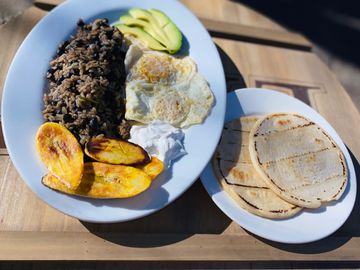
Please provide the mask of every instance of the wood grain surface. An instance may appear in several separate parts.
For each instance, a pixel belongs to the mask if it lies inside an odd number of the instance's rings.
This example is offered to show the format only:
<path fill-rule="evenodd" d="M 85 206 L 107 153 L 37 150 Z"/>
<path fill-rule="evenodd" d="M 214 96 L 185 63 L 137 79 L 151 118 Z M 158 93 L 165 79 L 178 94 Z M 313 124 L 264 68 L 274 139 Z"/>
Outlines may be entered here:
<path fill-rule="evenodd" d="M 154 261 L 160 261 L 165 259 L 169 261 L 252 261 L 288 260 L 290 256 L 293 261 L 304 261 L 308 260 L 327 261 L 331 258 L 332 261 L 354 260 L 358 256 L 359 244 L 356 240 L 338 237 L 334 237 L 324 242 L 328 247 L 321 249 L 308 248 L 304 245 L 293 246 L 290 250 L 283 249 L 279 244 L 277 249 L 251 236 L 243 235 L 225 235 L 219 236 L 212 234 L 201 234 L 189 235 L 177 234 L 173 235 L 164 233 L 158 234 L 139 233 L 133 234 L 111 233 L 100 233 L 96 235 L 87 233 L 71 232 L 56 233 L 52 232 L 12 232 L 4 233 L 0 232 L 1 247 L 0 260 L 18 260 L 18 254 L 22 254 L 22 260 L 38 260 L 41 253 L 41 260 L 84 260 L 91 261 L 106 260 L 127 261 L 131 260 Z M 161 243 L 171 243 L 174 239 L 178 240 L 179 238 L 184 239 L 174 244 L 168 244 L 164 247 Z M 334 251 L 333 246 L 338 246 Z"/>
<path fill-rule="evenodd" d="M 303 245 L 284 245 L 265 240 L 248 233 L 224 215 L 214 204 L 199 181 L 173 203 L 157 213 L 135 221 L 111 224 L 98 224 L 83 222 L 58 212 L 38 199 L 24 183 L 14 167 L 7 153 L 3 139 L 0 139 L 0 260 L 66 260 L 155 261 L 232 262 L 231 267 L 240 266 L 234 262 L 279 261 L 307 262 L 312 261 L 335 261 L 360 262 L 360 203 L 358 198 L 353 212 L 345 224 L 333 235 L 315 243 Z M 267 29 L 272 33 L 279 33 L 275 40 L 286 39 L 275 46 L 259 44 L 252 40 L 234 40 L 217 36 L 214 40 L 221 56 L 225 71 L 228 91 L 243 87 L 263 87 L 277 90 L 299 98 L 310 105 L 329 121 L 340 135 L 351 152 L 358 176 L 360 166 L 357 161 L 360 157 L 360 129 L 356 127 L 360 121 L 359 113 L 345 91 L 331 72 L 311 51 L 298 50 L 287 46 L 291 42 L 311 48 L 307 40 L 296 34 L 290 33 L 265 17 L 234 1 L 217 0 L 208 5 L 206 0 L 189 1 L 183 2 L 198 16 L 202 17 L 209 30 L 235 35 L 255 36 Z M 40 1 L 21 15 L 10 21 L 0 29 L 0 88 L 2 92 L 7 70 L 17 49 L 29 31 L 55 5 L 62 1 L 54 0 Z M 230 31 L 223 28 L 229 25 L 233 26 Z M 213 21 L 223 22 L 217 26 Z M 271 39 L 272 34 L 265 37 Z"/>
<path fill-rule="evenodd" d="M 302 35 L 294 33 L 286 32 L 282 30 L 276 30 L 266 29 L 250 26 L 242 25 L 235 23 L 231 23 L 210 19 L 200 17 L 200 20 L 209 31 L 212 36 L 215 36 L 228 39 L 243 40 L 254 43 L 263 44 L 274 46 L 282 46 L 300 50 L 311 50 L 312 44 L 305 38 Z"/>

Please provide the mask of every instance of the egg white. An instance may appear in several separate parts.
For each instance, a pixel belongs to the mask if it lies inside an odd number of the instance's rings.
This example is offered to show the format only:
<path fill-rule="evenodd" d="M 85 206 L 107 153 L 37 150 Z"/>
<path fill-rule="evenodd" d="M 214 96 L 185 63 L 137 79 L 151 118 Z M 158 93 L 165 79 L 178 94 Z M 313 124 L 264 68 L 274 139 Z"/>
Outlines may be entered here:
<path fill-rule="evenodd" d="M 125 60 L 125 67 L 127 72 L 126 93 L 126 109 L 125 118 L 129 120 L 134 120 L 143 123 L 148 123 L 157 119 L 165 121 L 174 126 L 184 128 L 196 124 L 202 123 L 209 113 L 214 102 L 214 97 L 209 87 L 207 82 L 197 70 L 196 64 L 190 57 L 176 58 L 164 53 L 152 51 L 145 51 L 136 46 L 132 45 L 128 51 Z"/>

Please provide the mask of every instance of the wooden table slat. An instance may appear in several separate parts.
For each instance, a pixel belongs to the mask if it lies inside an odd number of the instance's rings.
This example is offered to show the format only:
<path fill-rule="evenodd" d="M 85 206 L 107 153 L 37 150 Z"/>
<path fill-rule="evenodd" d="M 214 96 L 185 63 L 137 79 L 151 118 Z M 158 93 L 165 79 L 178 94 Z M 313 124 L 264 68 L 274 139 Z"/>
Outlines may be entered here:
<path fill-rule="evenodd" d="M 163 234 L 114 234 L 100 233 L 96 235 L 89 233 L 67 232 L 63 233 L 53 232 L 0 232 L 0 260 L 90 260 L 94 261 L 103 260 L 130 261 L 134 260 L 145 261 L 175 261 L 255 261 L 259 260 L 270 261 L 275 258 L 285 261 L 328 261 L 331 257 L 331 261 L 354 261 L 359 260 L 358 254 L 360 249 L 360 238 L 331 237 L 322 242 L 322 245 L 300 245 L 288 247 L 275 243 L 273 247 L 251 236 L 225 235 L 221 236 L 210 234 L 181 235 Z M 175 244 L 163 246 L 160 243 L 176 241 L 180 238 L 184 239 Z M 304 253 L 295 253 L 301 249 Z"/>
<path fill-rule="evenodd" d="M 211 19 L 199 18 L 204 25 L 210 32 L 216 36 L 222 37 L 230 39 L 241 39 L 252 42 L 257 43 L 266 43 L 270 45 L 285 46 L 293 48 L 307 50 L 311 50 L 312 44 L 306 38 L 299 34 L 284 31 L 264 29 L 250 26 L 224 22 Z"/>

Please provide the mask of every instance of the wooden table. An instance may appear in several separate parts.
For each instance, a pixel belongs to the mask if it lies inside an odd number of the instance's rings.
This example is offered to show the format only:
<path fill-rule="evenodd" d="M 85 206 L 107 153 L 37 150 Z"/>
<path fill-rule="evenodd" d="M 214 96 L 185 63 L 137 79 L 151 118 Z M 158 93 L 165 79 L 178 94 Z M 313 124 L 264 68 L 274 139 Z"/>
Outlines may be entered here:
<path fill-rule="evenodd" d="M 0 144 L 0 261 L 38 261 L 36 265 L 56 263 L 57 267 L 67 267 L 70 260 L 78 267 L 107 269 L 121 262 L 122 266 L 142 268 L 210 268 L 269 267 L 312 267 L 324 264 L 333 266 L 340 262 L 343 267 L 352 267 L 360 261 L 360 203 L 358 199 L 351 215 L 345 224 L 331 236 L 315 243 L 300 245 L 286 245 L 264 240 L 247 232 L 224 215 L 214 204 L 199 181 L 174 202 L 159 212 L 138 220 L 114 224 L 96 224 L 84 222 L 65 215 L 46 205 L 32 193 L 19 176 L 8 155 L 2 138 Z M 198 16 L 211 33 L 221 55 L 226 75 L 228 91 L 243 87 L 263 87 L 277 90 L 296 97 L 310 105 L 328 120 L 338 132 L 351 152 L 357 175 L 359 176 L 360 142 L 359 113 L 346 92 L 326 66 L 311 51 L 311 43 L 300 35 L 290 32 L 256 12 L 234 1 L 216 0 L 211 1 L 201 0 L 183 0 L 184 4 Z M 42 0 L 0 28 L 0 88 L 2 90 L 8 67 L 18 47 L 32 27 L 61 0 Z M 24 266 L 8 262 L 15 268 Z"/>

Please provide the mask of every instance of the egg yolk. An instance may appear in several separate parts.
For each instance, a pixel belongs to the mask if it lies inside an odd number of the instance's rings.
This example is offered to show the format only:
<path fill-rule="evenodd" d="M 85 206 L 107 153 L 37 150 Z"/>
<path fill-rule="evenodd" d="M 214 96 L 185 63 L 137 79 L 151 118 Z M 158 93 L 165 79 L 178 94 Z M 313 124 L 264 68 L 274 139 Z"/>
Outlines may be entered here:
<path fill-rule="evenodd" d="M 137 75 L 138 73 L 141 77 L 142 80 L 143 78 L 146 82 L 153 83 L 168 82 L 170 78 L 170 74 L 172 74 L 171 65 L 171 58 L 167 57 L 166 57 L 165 57 L 143 56 L 139 61 L 138 66 L 138 70 Z"/>

